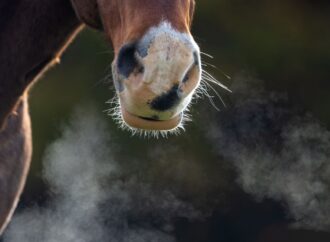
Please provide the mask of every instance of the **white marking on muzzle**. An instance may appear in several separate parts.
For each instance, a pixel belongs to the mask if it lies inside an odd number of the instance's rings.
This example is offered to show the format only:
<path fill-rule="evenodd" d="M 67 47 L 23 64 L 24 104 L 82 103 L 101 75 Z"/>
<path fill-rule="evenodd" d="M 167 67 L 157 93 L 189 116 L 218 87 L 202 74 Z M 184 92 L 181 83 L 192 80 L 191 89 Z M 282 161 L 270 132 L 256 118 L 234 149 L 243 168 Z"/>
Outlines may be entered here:
<path fill-rule="evenodd" d="M 184 77 L 184 76 L 194 62 L 194 58 L 193 53 L 197 51 L 198 55 L 200 51 L 198 46 L 193 38 L 190 34 L 180 32 L 172 27 L 171 23 L 164 21 L 156 27 L 152 27 L 145 35 L 140 42 L 144 47 L 145 56 L 142 60 L 143 64 L 147 67 L 144 74 L 144 83 L 148 85 L 151 91 L 156 95 L 160 95 L 169 90 L 176 84 L 180 84 Z"/>

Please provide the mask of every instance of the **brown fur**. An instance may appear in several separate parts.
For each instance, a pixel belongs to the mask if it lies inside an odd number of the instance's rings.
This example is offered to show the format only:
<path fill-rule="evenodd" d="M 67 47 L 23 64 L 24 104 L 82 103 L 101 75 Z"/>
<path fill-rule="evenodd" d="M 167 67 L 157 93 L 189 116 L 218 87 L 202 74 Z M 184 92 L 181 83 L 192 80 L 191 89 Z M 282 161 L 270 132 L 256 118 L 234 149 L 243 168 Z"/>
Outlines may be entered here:
<path fill-rule="evenodd" d="M 68 0 L 37 0 L 33 1 L 27 0 L 5 0 L 0 6 L 0 71 L 1 75 L 0 84 L 0 127 L 3 127 L 5 119 L 11 112 L 26 89 L 45 67 L 49 64 L 62 53 L 63 49 L 79 27 L 80 24 L 76 17 Z"/>
<path fill-rule="evenodd" d="M 116 54 L 123 44 L 132 42 L 140 39 L 149 28 L 158 24 L 163 20 L 166 20 L 172 24 L 174 28 L 182 32 L 186 33 L 190 32 L 190 27 L 192 20 L 195 2 L 192 0 L 158 0 L 148 1 L 147 5 L 145 0 L 132 0 L 128 1 L 116 0 L 111 1 L 107 0 L 98 0 L 98 4 L 104 30 L 107 36 L 112 42 Z"/>

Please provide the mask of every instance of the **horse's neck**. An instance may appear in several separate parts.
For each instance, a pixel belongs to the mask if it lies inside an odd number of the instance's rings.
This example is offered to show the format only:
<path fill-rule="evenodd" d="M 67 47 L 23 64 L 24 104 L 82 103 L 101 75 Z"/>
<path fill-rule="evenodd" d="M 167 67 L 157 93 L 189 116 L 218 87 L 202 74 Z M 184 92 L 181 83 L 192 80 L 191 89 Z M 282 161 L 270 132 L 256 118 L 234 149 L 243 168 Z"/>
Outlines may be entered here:
<path fill-rule="evenodd" d="M 1 0 L 0 7 L 0 129 L 3 128 L 5 119 L 13 109 L 31 82 L 55 59 L 59 56 L 70 41 L 78 31 L 80 24 L 76 16 L 69 0 Z"/>

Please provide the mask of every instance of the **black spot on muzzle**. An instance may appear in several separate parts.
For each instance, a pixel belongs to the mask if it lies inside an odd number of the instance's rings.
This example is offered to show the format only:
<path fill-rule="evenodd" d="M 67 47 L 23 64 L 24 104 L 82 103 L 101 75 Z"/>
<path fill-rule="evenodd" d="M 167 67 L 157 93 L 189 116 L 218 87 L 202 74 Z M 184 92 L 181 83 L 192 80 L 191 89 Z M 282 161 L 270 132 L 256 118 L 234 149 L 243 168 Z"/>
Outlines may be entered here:
<path fill-rule="evenodd" d="M 129 76 L 134 70 L 138 65 L 138 62 L 135 56 L 136 50 L 136 45 L 135 43 L 131 43 L 126 45 L 121 48 L 118 55 L 117 66 L 119 74 L 123 75 L 126 78 L 130 77 Z"/>
<path fill-rule="evenodd" d="M 123 77 L 117 73 L 116 66 L 117 65 L 112 65 L 112 71 L 113 81 L 116 91 L 119 93 L 123 92 L 125 89 L 123 82 Z"/>
<path fill-rule="evenodd" d="M 180 102 L 181 96 L 181 90 L 180 90 L 178 85 L 174 85 L 168 92 L 154 99 L 150 104 L 150 105 L 153 110 L 160 111 L 166 111 L 174 107 Z"/>

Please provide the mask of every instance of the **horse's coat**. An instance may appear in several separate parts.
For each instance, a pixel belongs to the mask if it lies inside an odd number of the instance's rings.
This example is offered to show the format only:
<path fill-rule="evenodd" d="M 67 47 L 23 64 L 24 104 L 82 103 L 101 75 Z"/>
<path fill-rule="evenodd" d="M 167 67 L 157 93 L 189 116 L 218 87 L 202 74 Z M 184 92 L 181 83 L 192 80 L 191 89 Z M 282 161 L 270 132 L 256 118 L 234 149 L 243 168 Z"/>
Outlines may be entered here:
<path fill-rule="evenodd" d="M 67 0 L 54 0 L 50 1 L 46 0 L 33 1 L 25 0 L 7 0 L 1 2 L 0 9 L 0 71 L 1 75 L 0 88 L 0 101 L 1 105 L 0 112 L 0 125 L 3 129 L 4 123 L 6 118 L 14 108 L 18 101 L 32 81 L 49 65 L 57 58 L 61 55 L 67 44 L 81 25 L 75 16 L 74 12 L 70 4 Z"/>
<path fill-rule="evenodd" d="M 27 92 L 32 83 L 49 67 L 58 62 L 63 52 L 76 35 L 82 28 L 84 23 L 90 26 L 104 31 L 106 37 L 112 42 L 115 54 L 114 69 L 114 76 L 120 76 L 121 69 L 118 62 L 119 56 L 125 45 L 136 43 L 138 47 L 144 41 L 149 43 L 141 49 L 141 57 L 136 57 L 133 50 L 133 55 L 124 55 L 123 68 L 127 71 L 126 76 L 114 81 L 118 91 L 122 95 L 121 99 L 123 103 L 127 102 L 129 111 L 140 112 L 132 109 L 132 105 L 141 100 L 134 98 L 133 94 L 148 94 L 153 101 L 140 103 L 138 107 L 148 110 L 150 117 L 133 115 L 123 108 L 123 115 L 138 127 L 148 127 L 157 129 L 176 126 L 180 119 L 173 116 L 178 114 L 178 108 L 182 109 L 189 101 L 185 96 L 190 96 L 200 78 L 200 62 L 195 60 L 200 53 L 190 34 L 190 28 L 195 4 L 193 0 L 38 0 L 1 0 L 0 5 L 0 234 L 8 223 L 14 210 L 25 182 L 31 158 L 31 138 L 30 121 L 27 105 Z M 154 82 L 154 77 L 157 73 L 153 67 L 155 59 L 167 61 L 167 68 L 174 68 L 168 63 L 180 60 L 171 56 L 165 56 L 177 51 L 183 54 L 181 62 L 175 63 L 181 68 L 176 68 L 174 76 L 165 82 L 158 81 Z M 149 82 L 153 82 L 153 87 L 146 91 L 144 86 L 137 92 L 129 93 L 125 90 L 132 90 L 131 84 L 139 83 L 142 79 L 142 84 Z M 153 102 L 155 109 L 171 109 L 177 104 L 176 111 L 166 110 L 167 114 L 161 112 L 155 113 L 148 109 Z M 157 49 L 162 44 L 171 51 Z M 150 54 L 150 48 L 156 50 L 157 54 Z M 140 60 L 134 58 L 141 58 L 145 63 L 141 66 Z M 146 79 L 144 73 L 153 76 Z M 166 98 L 166 92 L 170 92 L 170 98 Z M 133 58 L 130 67 L 128 58 Z M 179 85 L 173 93 L 174 85 Z M 150 30 L 151 34 L 144 35 Z M 156 41 L 157 37 L 163 41 Z M 165 39 L 169 43 L 162 43 Z"/>
<path fill-rule="evenodd" d="M 35 1 L 23 0 L 8 0 L 0 2 L 0 124 L 0 234 L 8 222 L 16 205 L 26 179 L 27 172 L 30 162 L 31 144 L 30 133 L 29 116 L 27 108 L 27 88 L 41 73 L 45 69 L 58 59 L 69 42 L 77 32 L 81 24 L 77 19 L 69 1 L 63 0 L 54 0 L 50 1 L 44 0 Z"/>
<path fill-rule="evenodd" d="M 1 149 L 0 156 L 0 209 L 1 227 L 5 226 L 8 222 L 13 213 L 18 201 L 20 193 L 22 192 L 30 164 L 31 155 L 32 149 L 30 121 L 27 104 L 27 96 L 25 95 L 19 102 L 15 110 L 8 118 L 6 129 L 1 133 L 0 138 Z"/>

